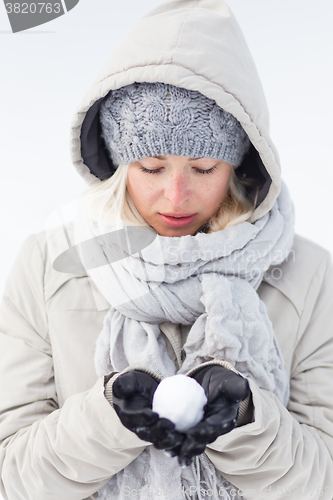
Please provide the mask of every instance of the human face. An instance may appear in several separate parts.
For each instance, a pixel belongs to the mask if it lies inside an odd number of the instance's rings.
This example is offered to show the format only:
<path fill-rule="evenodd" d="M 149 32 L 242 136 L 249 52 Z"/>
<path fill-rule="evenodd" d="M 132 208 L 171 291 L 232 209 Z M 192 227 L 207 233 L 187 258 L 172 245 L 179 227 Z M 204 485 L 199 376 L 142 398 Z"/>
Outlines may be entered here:
<path fill-rule="evenodd" d="M 162 236 L 176 237 L 187 235 L 193 235 L 217 212 L 227 193 L 230 174 L 232 166 L 227 162 L 210 158 L 202 158 L 196 159 L 178 156 L 159 156 L 155 157 L 148 157 L 130 164 L 128 169 L 127 182 L 128 192 L 141 216 Z"/>

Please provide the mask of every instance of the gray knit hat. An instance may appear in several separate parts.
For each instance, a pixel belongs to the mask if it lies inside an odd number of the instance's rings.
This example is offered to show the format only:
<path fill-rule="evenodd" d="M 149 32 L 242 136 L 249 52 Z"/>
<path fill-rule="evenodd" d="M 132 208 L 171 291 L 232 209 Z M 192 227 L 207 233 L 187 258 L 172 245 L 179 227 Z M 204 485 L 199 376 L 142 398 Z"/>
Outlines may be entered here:
<path fill-rule="evenodd" d="M 102 104 L 100 110 L 100 118 L 103 138 L 112 160 L 115 165 L 130 163 L 149 156 L 170 155 L 198 158 L 207 157 L 226 161 L 235 167 L 239 166 L 250 145 L 249 138 L 236 118 L 218 106 L 215 101 L 210 99 L 198 92 L 177 87 L 169 84 L 157 83 L 135 83 L 110 92 Z"/>

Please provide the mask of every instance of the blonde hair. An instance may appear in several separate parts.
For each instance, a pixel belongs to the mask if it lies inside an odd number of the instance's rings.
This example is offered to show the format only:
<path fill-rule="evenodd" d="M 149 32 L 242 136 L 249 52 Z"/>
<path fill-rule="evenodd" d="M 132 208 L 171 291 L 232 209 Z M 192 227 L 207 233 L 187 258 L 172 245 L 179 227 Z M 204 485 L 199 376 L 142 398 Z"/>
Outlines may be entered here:
<path fill-rule="evenodd" d="M 256 198 L 253 203 L 246 197 L 245 187 L 248 181 L 243 181 L 237 177 L 235 169 L 233 167 L 230 172 L 228 191 L 226 196 L 216 214 L 207 222 L 208 228 L 207 233 L 221 230 L 231 226 L 237 225 L 248 220 L 252 216 L 256 203 Z"/>
<path fill-rule="evenodd" d="M 116 171 L 109 179 L 102 181 L 98 184 L 91 187 L 87 194 L 87 198 L 89 215 L 97 222 L 102 231 L 106 224 L 111 221 L 120 227 L 126 225 L 149 226 L 145 220 L 137 210 L 127 190 L 127 180 L 128 164 L 123 164 L 118 167 Z M 243 180 L 238 179 L 234 169 L 232 167 L 229 181 L 228 192 L 217 212 L 200 230 L 209 233 L 225 229 L 227 227 L 239 224 L 249 219 L 254 211 L 255 203 L 251 203 L 245 195 L 245 184 Z"/>

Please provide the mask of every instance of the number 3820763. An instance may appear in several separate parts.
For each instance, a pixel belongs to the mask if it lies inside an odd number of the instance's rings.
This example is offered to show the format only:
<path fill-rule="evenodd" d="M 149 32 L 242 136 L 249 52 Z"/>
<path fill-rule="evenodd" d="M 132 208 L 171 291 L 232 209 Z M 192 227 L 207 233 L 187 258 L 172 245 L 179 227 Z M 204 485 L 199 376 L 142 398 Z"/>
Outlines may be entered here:
<path fill-rule="evenodd" d="M 26 13 L 34 14 L 37 13 L 46 13 L 50 14 L 54 13 L 56 14 L 61 13 L 61 4 L 59 3 L 29 3 L 6 3 L 5 6 L 8 14 L 17 13 L 23 14 Z"/>

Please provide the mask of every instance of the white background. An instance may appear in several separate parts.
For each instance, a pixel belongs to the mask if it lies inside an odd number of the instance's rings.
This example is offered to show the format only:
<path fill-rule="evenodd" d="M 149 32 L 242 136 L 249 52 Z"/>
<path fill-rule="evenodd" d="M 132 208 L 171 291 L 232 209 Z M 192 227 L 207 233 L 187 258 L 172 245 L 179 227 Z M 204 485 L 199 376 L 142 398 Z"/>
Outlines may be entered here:
<path fill-rule="evenodd" d="M 85 190 L 85 185 L 73 168 L 69 157 L 68 134 L 72 114 L 97 73 L 115 47 L 139 17 L 162 1 L 156 0 L 80 0 L 79 4 L 67 14 L 49 23 L 21 33 L 12 34 L 3 3 L 0 3 L 0 65 L 1 69 L 0 116 L 0 162 L 1 168 L 0 191 L 1 255 L 0 264 L 0 293 L 21 243 L 30 233 L 43 231 L 46 217 L 59 206 L 74 199 Z M 263 82 L 271 114 L 271 135 L 280 153 L 283 176 L 288 185 L 296 207 L 296 231 L 333 251 L 332 205 L 333 193 L 332 130 L 331 119 L 333 112 L 332 88 L 333 0 L 229 0 L 229 4 L 243 29 Z"/>

